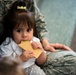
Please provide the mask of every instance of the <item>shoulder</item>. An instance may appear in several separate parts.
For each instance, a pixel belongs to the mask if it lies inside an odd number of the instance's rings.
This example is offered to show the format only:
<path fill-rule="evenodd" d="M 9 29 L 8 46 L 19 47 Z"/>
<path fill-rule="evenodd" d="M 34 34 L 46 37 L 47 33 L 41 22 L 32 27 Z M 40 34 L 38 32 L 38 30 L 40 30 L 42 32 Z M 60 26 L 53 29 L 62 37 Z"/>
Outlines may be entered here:
<path fill-rule="evenodd" d="M 16 47 L 17 45 L 12 39 L 7 37 L 5 41 L 2 43 L 0 47 L 3 48 L 11 49 Z"/>
<path fill-rule="evenodd" d="M 10 44 L 14 41 L 10 38 L 8 36 L 2 44 L 6 45 L 4 44 Z"/>

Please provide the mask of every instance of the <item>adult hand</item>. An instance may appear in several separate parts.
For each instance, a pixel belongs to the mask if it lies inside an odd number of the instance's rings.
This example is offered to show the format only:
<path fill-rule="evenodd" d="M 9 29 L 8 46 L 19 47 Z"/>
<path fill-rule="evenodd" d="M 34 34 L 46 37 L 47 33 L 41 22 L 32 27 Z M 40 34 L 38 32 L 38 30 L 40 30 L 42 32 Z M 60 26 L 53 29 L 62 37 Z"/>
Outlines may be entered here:
<path fill-rule="evenodd" d="M 74 51 L 72 49 L 67 46 L 66 46 L 62 44 L 56 43 L 54 44 L 49 44 L 44 47 L 45 50 L 50 50 L 52 52 L 57 51 L 55 49 L 67 50 L 72 51 Z"/>
<path fill-rule="evenodd" d="M 48 50 L 52 52 L 56 51 L 54 47 L 49 44 L 45 46 L 44 49 L 44 50 Z"/>

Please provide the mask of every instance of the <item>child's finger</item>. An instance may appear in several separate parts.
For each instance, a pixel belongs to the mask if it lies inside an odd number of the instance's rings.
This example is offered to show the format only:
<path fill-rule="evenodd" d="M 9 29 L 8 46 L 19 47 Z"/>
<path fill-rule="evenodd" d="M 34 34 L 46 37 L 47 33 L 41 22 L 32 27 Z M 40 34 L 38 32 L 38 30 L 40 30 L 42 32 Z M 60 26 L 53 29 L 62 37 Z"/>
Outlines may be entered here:
<path fill-rule="evenodd" d="M 38 42 L 32 42 L 31 44 L 34 49 L 36 49 L 40 47 L 40 46 Z"/>

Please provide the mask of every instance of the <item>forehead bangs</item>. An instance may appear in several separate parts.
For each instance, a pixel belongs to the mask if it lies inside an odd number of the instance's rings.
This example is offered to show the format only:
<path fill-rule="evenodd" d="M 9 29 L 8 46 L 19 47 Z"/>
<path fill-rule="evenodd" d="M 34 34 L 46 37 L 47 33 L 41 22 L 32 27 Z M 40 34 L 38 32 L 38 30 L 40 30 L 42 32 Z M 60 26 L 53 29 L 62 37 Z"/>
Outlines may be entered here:
<path fill-rule="evenodd" d="M 16 28 L 17 27 L 22 26 L 24 26 L 28 25 L 29 30 L 30 29 L 34 27 L 34 22 L 35 24 L 34 18 L 32 14 L 33 13 L 27 12 L 26 13 L 24 12 L 22 13 L 17 13 L 15 19 Z"/>

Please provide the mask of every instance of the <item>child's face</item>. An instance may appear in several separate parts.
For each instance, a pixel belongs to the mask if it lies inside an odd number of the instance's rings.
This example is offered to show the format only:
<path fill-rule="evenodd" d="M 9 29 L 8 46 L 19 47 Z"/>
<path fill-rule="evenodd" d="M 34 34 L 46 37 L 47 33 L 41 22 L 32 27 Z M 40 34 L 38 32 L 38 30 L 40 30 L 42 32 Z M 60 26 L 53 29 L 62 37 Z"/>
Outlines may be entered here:
<path fill-rule="evenodd" d="M 13 37 L 14 41 L 18 44 L 22 41 L 27 41 L 25 40 L 29 41 L 32 40 L 33 36 L 33 29 L 32 27 L 29 31 L 27 24 L 26 26 L 19 26 L 19 27 L 14 29 L 13 32 Z"/>

